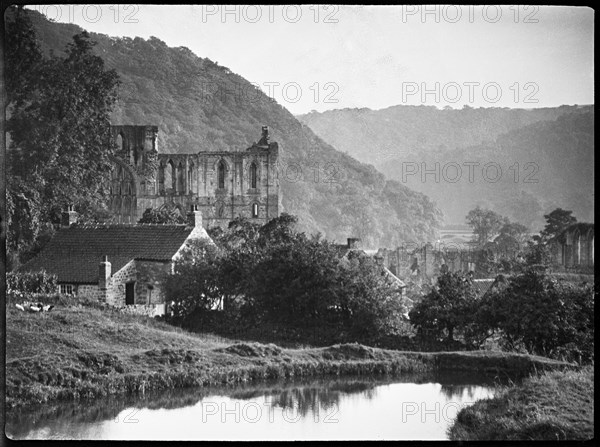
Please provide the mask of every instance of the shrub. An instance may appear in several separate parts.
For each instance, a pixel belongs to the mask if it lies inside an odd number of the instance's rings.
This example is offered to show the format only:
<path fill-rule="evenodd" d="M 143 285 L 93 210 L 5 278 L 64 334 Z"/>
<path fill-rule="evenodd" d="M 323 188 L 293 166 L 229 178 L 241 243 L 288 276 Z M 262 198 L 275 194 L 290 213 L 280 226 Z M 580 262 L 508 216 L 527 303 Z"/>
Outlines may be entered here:
<path fill-rule="evenodd" d="M 7 293 L 27 295 L 32 294 L 51 294 L 56 293 L 58 288 L 57 277 L 42 270 L 38 272 L 10 272 L 6 274 L 7 288 Z"/>

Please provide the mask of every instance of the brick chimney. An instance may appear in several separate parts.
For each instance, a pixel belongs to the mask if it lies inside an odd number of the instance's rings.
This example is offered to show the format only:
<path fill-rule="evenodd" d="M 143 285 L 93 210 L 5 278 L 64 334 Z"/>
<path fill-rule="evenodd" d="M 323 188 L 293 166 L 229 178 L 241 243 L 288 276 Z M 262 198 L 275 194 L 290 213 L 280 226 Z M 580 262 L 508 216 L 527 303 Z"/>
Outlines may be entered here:
<path fill-rule="evenodd" d="M 99 264 L 99 283 L 98 285 L 100 290 L 106 290 L 109 283 L 110 283 L 111 273 L 111 264 L 108 260 L 107 256 L 103 256 L 102 260 Z"/>
<path fill-rule="evenodd" d="M 202 215 L 201 211 L 198 210 L 198 205 L 194 203 L 190 206 L 190 211 L 187 216 L 188 225 L 195 228 L 202 228 L 203 223 L 202 220 Z"/>
<path fill-rule="evenodd" d="M 353 249 L 358 248 L 359 244 L 359 242 L 362 240 L 359 238 L 347 238 L 347 246 L 349 249 Z"/>
<path fill-rule="evenodd" d="M 69 204 L 66 209 L 62 212 L 61 217 L 61 227 L 69 228 L 71 225 L 77 222 L 77 218 L 78 214 L 74 209 L 72 204 Z"/>

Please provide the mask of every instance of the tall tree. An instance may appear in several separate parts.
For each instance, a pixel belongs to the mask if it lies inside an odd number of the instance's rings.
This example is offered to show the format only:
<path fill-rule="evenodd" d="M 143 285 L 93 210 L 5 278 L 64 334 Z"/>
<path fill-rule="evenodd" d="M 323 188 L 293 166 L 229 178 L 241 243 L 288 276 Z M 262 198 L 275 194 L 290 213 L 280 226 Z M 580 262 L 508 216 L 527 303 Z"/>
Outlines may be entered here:
<path fill-rule="evenodd" d="M 432 331 L 436 336 L 440 336 L 445 330 L 448 342 L 454 340 L 455 330 L 465 330 L 472 321 L 472 315 L 477 307 L 475 291 L 470 276 L 466 276 L 458 272 L 446 272 L 439 276 L 437 287 L 433 288 L 422 300 L 414 306 L 409 315 L 411 322 L 421 331 Z"/>
<path fill-rule="evenodd" d="M 466 217 L 467 224 L 471 226 L 475 235 L 477 244 L 481 247 L 493 237 L 499 233 L 501 228 L 509 222 L 507 218 L 502 216 L 491 210 L 487 209 L 483 209 L 478 206 L 469 212 Z"/>
<path fill-rule="evenodd" d="M 7 127 L 10 137 L 8 152 L 7 201 L 8 249 L 15 253 L 32 248 L 43 227 L 52 222 L 58 222 L 61 210 L 68 204 L 75 205 L 76 210 L 88 214 L 103 208 L 106 192 L 104 182 L 111 167 L 109 158 L 114 148 L 109 145 L 110 113 L 116 100 L 118 77 L 114 70 L 105 70 L 103 60 L 92 52 L 94 44 L 86 32 L 73 36 L 73 42 L 66 47 L 66 57 L 43 57 L 27 12 L 20 8 L 12 8 L 7 15 L 7 53 L 6 75 L 9 101 Z"/>
<path fill-rule="evenodd" d="M 557 208 L 550 213 L 544 216 L 547 222 L 545 227 L 540 234 L 543 240 L 548 240 L 557 236 L 566 228 L 570 225 L 576 223 L 577 219 L 572 214 L 573 212 L 569 210 L 564 210 L 560 208 Z"/>

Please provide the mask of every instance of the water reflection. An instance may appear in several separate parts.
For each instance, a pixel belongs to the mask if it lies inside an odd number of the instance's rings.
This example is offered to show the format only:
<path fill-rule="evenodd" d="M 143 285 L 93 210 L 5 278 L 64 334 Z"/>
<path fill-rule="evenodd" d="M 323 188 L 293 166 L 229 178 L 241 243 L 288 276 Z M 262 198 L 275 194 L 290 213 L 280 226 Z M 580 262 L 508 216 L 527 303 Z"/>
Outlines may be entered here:
<path fill-rule="evenodd" d="M 6 434 L 15 439 L 171 439 L 175 440 L 244 439 L 445 439 L 445 431 L 461 406 L 492 395 L 499 382 L 497 378 L 468 375 L 430 374 L 389 379 L 359 378 L 265 383 L 251 386 L 197 388 L 150 393 L 143 396 L 114 397 L 100 400 L 44 406 L 33 410 L 20 411 L 7 414 Z"/>

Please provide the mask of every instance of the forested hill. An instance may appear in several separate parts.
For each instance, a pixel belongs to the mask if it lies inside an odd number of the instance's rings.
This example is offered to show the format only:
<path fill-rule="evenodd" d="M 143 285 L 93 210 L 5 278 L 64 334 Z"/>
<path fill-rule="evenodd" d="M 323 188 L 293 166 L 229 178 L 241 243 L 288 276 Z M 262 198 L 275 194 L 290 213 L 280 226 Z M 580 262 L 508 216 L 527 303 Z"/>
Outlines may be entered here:
<path fill-rule="evenodd" d="M 324 142 L 283 107 L 270 99 L 242 77 L 206 58 L 197 57 L 187 48 L 171 48 L 157 38 L 117 38 L 90 33 L 99 44 L 93 50 L 104 59 L 108 68 L 115 68 L 121 79 L 118 103 L 111 120 L 116 124 L 151 124 L 159 126 L 159 150 L 163 152 L 191 152 L 211 150 L 243 150 L 260 138 L 261 125 L 269 125 L 272 139 L 280 144 L 281 158 L 280 173 L 284 210 L 299 217 L 300 229 L 312 233 L 321 232 L 327 239 L 342 241 L 351 236 L 361 237 L 368 247 L 396 245 L 404 241 L 431 241 L 441 221 L 441 213 L 425 195 L 416 192 L 397 182 L 389 181 L 372 166 L 361 163 Z M 30 11 L 43 49 L 61 54 L 65 46 L 82 29 L 75 25 L 50 22 L 37 12 Z"/>
<path fill-rule="evenodd" d="M 396 106 L 381 110 L 348 109 L 309 114 L 298 117 L 320 136 L 337 148 L 361 160 L 369 160 L 390 179 L 396 179 L 406 186 L 426 194 L 439 205 L 448 223 L 463 223 L 465 214 L 476 205 L 492 209 L 537 231 L 544 223 L 543 215 L 558 207 L 572 210 L 579 220 L 593 221 L 594 209 L 594 106 L 565 106 L 539 109 L 473 108 L 467 107 L 457 110 L 420 106 Z M 423 177 L 423 166 L 430 172 Z M 476 168 L 468 168 L 472 163 L 479 163 Z M 469 169 L 473 169 L 473 176 L 469 179 Z M 488 172 L 482 171 L 489 162 Z M 463 171 L 458 173 L 456 165 Z"/>
<path fill-rule="evenodd" d="M 322 113 L 316 112 L 298 116 L 299 120 L 307 125 L 318 135 L 326 139 L 329 143 L 362 161 L 368 161 L 376 165 L 384 165 L 389 159 L 406 157 L 416 153 L 438 153 L 450 150 L 492 142 L 501 134 L 541 121 L 553 121 L 562 115 L 570 113 L 583 113 L 593 111 L 593 106 L 564 106 L 553 108 L 525 109 L 493 108 L 474 108 L 467 106 L 461 109 L 445 108 L 441 110 L 433 106 L 417 106 L 399 105 L 379 110 L 372 110 L 367 108 L 330 110 Z"/>

